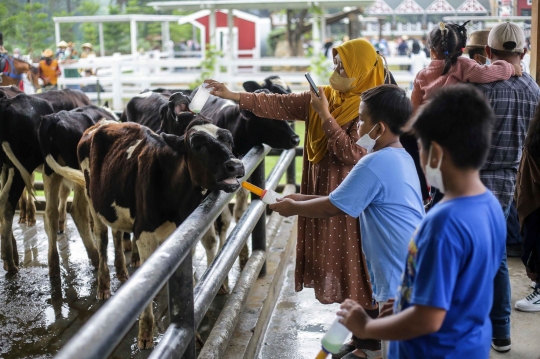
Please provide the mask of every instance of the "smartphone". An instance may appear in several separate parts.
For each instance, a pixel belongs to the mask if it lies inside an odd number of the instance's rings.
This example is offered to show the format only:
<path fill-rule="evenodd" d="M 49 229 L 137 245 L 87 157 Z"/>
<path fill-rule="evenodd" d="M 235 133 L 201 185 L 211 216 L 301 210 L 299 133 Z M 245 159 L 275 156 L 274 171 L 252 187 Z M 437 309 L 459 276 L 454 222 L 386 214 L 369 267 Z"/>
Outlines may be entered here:
<path fill-rule="evenodd" d="M 310 86 L 312 91 L 316 94 L 316 96 L 320 98 L 320 96 L 318 88 L 315 84 L 309 73 L 305 73 L 305 76 Z"/>

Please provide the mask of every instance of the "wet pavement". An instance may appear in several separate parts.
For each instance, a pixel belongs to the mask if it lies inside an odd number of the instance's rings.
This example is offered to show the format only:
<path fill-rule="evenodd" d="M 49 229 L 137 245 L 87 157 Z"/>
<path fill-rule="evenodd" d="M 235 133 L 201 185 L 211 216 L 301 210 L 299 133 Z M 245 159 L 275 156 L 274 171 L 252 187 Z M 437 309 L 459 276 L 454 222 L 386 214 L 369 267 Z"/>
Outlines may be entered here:
<path fill-rule="evenodd" d="M 299 292 L 294 292 L 294 256 L 289 262 L 286 276 L 281 293 L 272 316 L 259 357 L 261 359 L 314 359 L 321 348 L 320 341 L 334 319 L 339 304 L 324 305 L 319 303 L 315 298 L 313 289 L 307 288 Z M 492 350 L 490 359 L 540 359 L 540 313 L 525 313 L 512 309 L 512 350 L 506 354 L 498 353 Z M 518 258 L 508 258 L 509 267 L 512 289 L 512 305 L 533 291 L 529 286 L 531 282 L 526 276 L 523 264 Z"/>
<path fill-rule="evenodd" d="M 51 358 L 66 343 L 105 302 L 96 300 L 97 273 L 90 264 L 85 249 L 74 224 L 69 215 L 65 234 L 59 236 L 58 243 L 61 265 L 61 279 L 52 281 L 48 277 L 47 256 L 48 243 L 43 224 L 43 216 L 38 213 L 36 226 L 17 225 L 18 215 L 14 221 L 14 231 L 21 262 L 19 273 L 9 276 L 0 265 L 0 359 L 23 358 Z M 141 351 L 137 348 L 136 341 L 138 321 L 115 351 L 110 358 L 147 358 L 152 351 Z M 166 290 L 161 291 L 154 301 L 154 310 L 158 331 L 155 338 L 157 344 L 168 324 Z M 198 330 L 204 340 L 208 334 L 228 296 L 217 296 Z M 198 243 L 193 261 L 196 278 L 200 278 L 206 269 L 206 256 L 202 245 Z M 121 284 L 115 277 L 114 252 L 111 235 L 109 235 L 108 262 L 111 278 L 111 291 L 116 291 Z M 229 275 L 229 286 L 233 288 L 240 273 L 238 259 Z M 126 252 L 126 261 L 130 264 L 130 252 Z M 131 276 L 136 269 L 127 267 Z"/>

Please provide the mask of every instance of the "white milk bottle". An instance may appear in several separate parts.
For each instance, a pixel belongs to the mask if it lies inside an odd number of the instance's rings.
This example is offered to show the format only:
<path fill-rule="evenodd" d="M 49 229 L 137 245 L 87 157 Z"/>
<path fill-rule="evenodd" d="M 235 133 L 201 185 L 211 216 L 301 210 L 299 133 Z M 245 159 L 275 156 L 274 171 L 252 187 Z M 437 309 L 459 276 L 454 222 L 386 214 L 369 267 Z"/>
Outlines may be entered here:
<path fill-rule="evenodd" d="M 333 354 L 338 353 L 341 347 L 351 333 L 348 329 L 339 322 L 340 317 L 337 317 L 334 321 L 329 329 L 323 338 L 321 342 L 322 348 L 321 352 L 317 358 L 324 358 L 322 352 L 329 354 Z"/>
<path fill-rule="evenodd" d="M 198 89 L 195 95 L 192 99 L 189 105 L 189 109 L 195 113 L 199 113 L 202 109 L 210 96 L 210 94 L 211 88 L 207 87 L 210 85 L 203 83 Z"/>

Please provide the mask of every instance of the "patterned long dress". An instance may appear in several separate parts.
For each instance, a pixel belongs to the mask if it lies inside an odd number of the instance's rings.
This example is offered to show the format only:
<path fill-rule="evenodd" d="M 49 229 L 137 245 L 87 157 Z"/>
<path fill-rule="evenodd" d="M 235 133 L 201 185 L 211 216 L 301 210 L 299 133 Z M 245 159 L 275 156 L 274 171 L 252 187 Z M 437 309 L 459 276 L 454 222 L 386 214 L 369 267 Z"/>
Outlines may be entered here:
<path fill-rule="evenodd" d="M 346 215 L 342 215 L 324 219 L 317 219 L 298 217 L 298 234 L 296 254 L 295 289 L 300 292 L 304 287 L 314 288 L 316 297 L 322 304 L 340 303 L 349 297 L 367 309 L 373 309 L 372 290 L 366 261 L 362 251 L 359 220 Z M 355 144 L 358 139 L 357 129 L 358 118 L 341 127 L 331 118 L 322 125 L 328 139 L 328 151 L 320 163 L 312 164 L 304 155 L 301 188 L 301 194 L 327 196 L 342 182 L 362 156 L 359 147 Z M 239 104 L 242 109 L 250 110 L 258 116 L 280 120 L 301 120 L 306 122 L 306 140 L 308 125 L 309 111 L 313 111 L 310 105 L 310 92 L 286 95 L 242 93 Z"/>

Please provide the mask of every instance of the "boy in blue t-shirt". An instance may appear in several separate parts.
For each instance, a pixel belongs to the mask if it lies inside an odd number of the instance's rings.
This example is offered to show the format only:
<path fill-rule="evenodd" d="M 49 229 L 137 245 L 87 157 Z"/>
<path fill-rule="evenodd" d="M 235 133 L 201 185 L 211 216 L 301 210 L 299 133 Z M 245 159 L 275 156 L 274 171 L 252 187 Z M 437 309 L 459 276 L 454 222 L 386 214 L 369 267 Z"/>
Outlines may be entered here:
<path fill-rule="evenodd" d="M 365 147 L 368 153 L 359 161 L 341 184 L 328 196 L 319 197 L 296 195 L 287 198 L 269 207 L 285 216 L 296 215 L 314 218 L 329 217 L 342 214 L 360 218 L 362 245 L 370 274 L 375 300 L 381 305 L 396 294 L 407 252 L 407 246 L 411 236 L 424 216 L 424 210 L 417 171 L 413 160 L 400 143 L 399 137 L 411 114 L 412 106 L 404 90 L 394 85 L 382 85 L 366 91 L 361 95 L 359 137 L 358 146 Z M 368 353 L 360 353 L 359 349 L 343 358 L 364 357 Z M 383 342 L 383 357 L 385 357 L 385 343 Z"/>
<path fill-rule="evenodd" d="M 360 306 L 350 300 L 344 302 L 338 315 L 343 317 L 343 324 L 357 336 L 391 340 L 389 358 L 394 359 L 414 358 L 447 359 L 489 359 L 492 329 L 489 315 L 492 304 L 493 281 L 505 250 L 506 224 L 502 210 L 496 198 L 481 182 L 479 172 L 489 151 L 494 117 L 491 107 L 482 94 L 472 87 L 465 85 L 443 87 L 421 110 L 413 126 L 421 142 L 420 158 L 425 170 L 427 181 L 445 193 L 444 198 L 425 217 L 409 244 L 409 252 L 401 286 L 395 301 L 394 315 L 386 316 L 389 308 L 385 308 L 380 319 L 371 320 Z"/>

